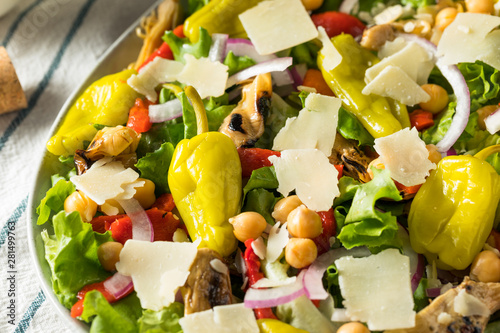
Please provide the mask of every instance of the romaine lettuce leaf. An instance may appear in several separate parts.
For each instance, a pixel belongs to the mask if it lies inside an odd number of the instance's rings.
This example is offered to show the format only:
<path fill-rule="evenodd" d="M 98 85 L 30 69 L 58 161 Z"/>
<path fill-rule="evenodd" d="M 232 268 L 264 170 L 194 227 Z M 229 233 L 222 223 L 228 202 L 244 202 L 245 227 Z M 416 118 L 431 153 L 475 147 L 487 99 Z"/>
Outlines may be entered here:
<path fill-rule="evenodd" d="M 458 67 L 462 73 L 469 89 L 471 102 L 471 111 L 473 112 L 482 106 L 489 104 L 497 104 L 500 100 L 499 94 L 500 90 L 500 72 L 487 64 L 478 61 L 475 63 L 462 63 L 458 65 Z"/>
<path fill-rule="evenodd" d="M 113 240 L 109 231 L 102 234 L 93 231 L 91 224 L 83 222 L 78 212 L 73 212 L 67 215 L 65 211 L 60 211 L 53 219 L 54 235 L 49 235 L 47 230 L 42 231 L 41 235 L 45 246 L 45 257 L 50 267 L 52 274 L 52 286 L 55 293 L 60 301 L 65 307 L 69 308 L 77 301 L 76 294 L 83 286 L 93 283 L 103 281 L 111 274 L 103 269 L 98 259 L 97 252 L 98 247 L 103 243 Z"/>
<path fill-rule="evenodd" d="M 139 333 L 182 333 L 182 329 L 179 323 L 179 319 L 183 317 L 184 313 L 184 308 L 183 304 L 177 302 L 173 302 L 170 306 L 166 307 L 159 311 L 145 310 L 143 312 L 143 316 L 138 320 Z"/>
<path fill-rule="evenodd" d="M 338 123 L 337 130 L 344 138 L 348 139 L 357 140 L 360 146 L 364 145 L 368 145 L 372 146 L 374 143 L 374 139 L 369 133 L 363 126 L 356 117 L 342 107 L 340 107 L 338 115 Z"/>
<path fill-rule="evenodd" d="M 171 142 L 175 147 L 184 137 L 184 123 L 173 120 L 162 123 L 154 124 L 153 125 L 150 130 L 146 132 L 141 134 L 141 138 L 136 152 L 138 158 L 144 157 L 147 153 L 151 153 L 159 149 L 164 142 Z"/>
<path fill-rule="evenodd" d="M 212 40 L 210 36 L 206 30 L 200 26 L 199 39 L 196 43 L 191 43 L 188 38 L 180 38 L 175 35 L 172 31 L 166 31 L 162 39 L 168 44 L 172 51 L 175 60 L 180 62 L 185 63 L 184 54 L 190 54 L 194 56 L 194 57 L 198 59 L 202 57 L 208 57 L 209 51 L 211 46 Z"/>
<path fill-rule="evenodd" d="M 282 197 L 276 197 L 273 193 L 262 188 L 256 188 L 258 189 L 253 189 L 247 193 L 245 203 L 241 210 L 244 212 L 251 211 L 256 212 L 262 215 L 266 220 L 268 224 L 273 225 L 275 224 L 275 221 L 271 214 L 276 203 Z"/>
<path fill-rule="evenodd" d="M 248 181 L 243 190 L 243 201 L 245 200 L 246 196 L 251 190 L 260 188 L 272 190 L 277 189 L 279 185 L 276 175 L 274 167 L 270 166 L 271 167 L 264 167 L 257 169 L 252 172 L 251 176 Z"/>
<path fill-rule="evenodd" d="M 229 52 L 224 60 L 223 64 L 227 66 L 228 66 L 228 75 L 230 76 L 242 70 L 251 66 L 255 65 L 256 63 L 253 59 L 247 56 L 237 56 L 231 51 L 229 51 Z"/>
<path fill-rule="evenodd" d="M 165 142 L 155 152 L 146 154 L 147 155 L 138 160 L 136 166 L 141 173 L 141 177 L 149 179 L 155 183 L 155 194 L 158 196 L 164 193 L 170 193 L 168 182 L 167 172 L 169 168 L 172 157 L 173 157 L 174 147 L 171 142 Z"/>
<path fill-rule="evenodd" d="M 36 211 L 38 215 L 37 224 L 41 225 L 47 222 L 51 217 L 55 213 L 59 212 L 64 209 L 64 201 L 69 195 L 75 191 L 75 186 L 70 181 L 66 181 L 65 178 L 58 175 L 52 178 L 53 186 L 46 192 L 46 196 L 42 199 L 40 204 L 37 208 Z"/>

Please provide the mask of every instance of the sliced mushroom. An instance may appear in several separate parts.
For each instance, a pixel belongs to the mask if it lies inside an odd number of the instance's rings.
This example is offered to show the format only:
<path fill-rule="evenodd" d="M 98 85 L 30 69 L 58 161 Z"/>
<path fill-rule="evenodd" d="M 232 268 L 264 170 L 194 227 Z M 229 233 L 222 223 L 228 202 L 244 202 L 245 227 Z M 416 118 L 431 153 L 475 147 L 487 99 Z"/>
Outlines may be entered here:
<path fill-rule="evenodd" d="M 391 41 L 395 39 L 395 33 L 396 31 L 394 27 L 389 24 L 383 24 L 377 25 L 364 30 L 362 38 L 360 42 L 360 45 L 367 49 L 374 51 L 378 51 L 387 41 Z"/>
<path fill-rule="evenodd" d="M 222 257 L 215 251 L 208 248 L 203 248 L 198 250 L 197 255 L 190 269 L 190 273 L 182 292 L 183 294 L 185 309 L 185 315 L 210 309 L 215 306 L 231 304 L 232 300 L 232 295 L 229 272 L 226 266 L 222 262 Z M 226 270 L 220 268 L 220 266 L 226 267 Z M 217 260 L 220 261 L 217 266 Z"/>
<path fill-rule="evenodd" d="M 343 174 L 366 183 L 372 179 L 368 173 L 368 166 L 373 159 L 367 156 L 366 156 L 362 150 L 360 149 L 355 141 L 346 139 L 337 132 L 334 146 L 332 150 L 332 155 L 329 157 L 330 163 L 337 165 L 344 165 Z"/>
<path fill-rule="evenodd" d="M 227 116 L 218 131 L 230 137 L 237 147 L 244 146 L 252 146 L 260 137 L 264 132 L 264 123 L 270 108 L 272 89 L 272 82 L 270 73 L 258 75 L 250 84 L 245 85 L 242 91 L 242 99 L 231 113 Z"/>
<path fill-rule="evenodd" d="M 416 316 L 416 324 L 414 328 L 387 331 L 384 333 L 427 333 L 450 332 L 483 332 L 489 319 L 489 316 L 477 315 L 463 316 L 455 311 L 455 301 L 462 290 L 476 298 L 484 304 L 491 314 L 500 309 L 500 283 L 487 283 L 475 282 L 466 277 L 462 283 L 457 288 L 451 289 L 442 295 L 438 297 L 428 306 L 419 312 Z M 447 319 L 443 320 L 443 314 Z"/>
<path fill-rule="evenodd" d="M 118 126 L 114 127 L 107 127 L 97 132 L 92 141 L 86 150 L 78 150 L 75 152 L 74 159 L 75 165 L 78 175 L 82 174 L 96 161 L 104 157 L 114 157 L 121 156 L 117 159 L 124 161 L 131 161 L 136 160 L 135 151 L 139 143 L 140 135 L 130 128 L 122 126 Z"/>

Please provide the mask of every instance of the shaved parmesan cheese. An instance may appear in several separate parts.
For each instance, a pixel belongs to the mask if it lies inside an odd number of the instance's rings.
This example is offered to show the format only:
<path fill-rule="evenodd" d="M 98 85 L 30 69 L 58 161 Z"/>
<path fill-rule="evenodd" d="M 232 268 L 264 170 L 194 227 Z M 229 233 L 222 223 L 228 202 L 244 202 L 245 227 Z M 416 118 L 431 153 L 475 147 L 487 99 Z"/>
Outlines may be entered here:
<path fill-rule="evenodd" d="M 260 55 L 267 55 L 290 48 L 316 38 L 318 34 L 315 26 L 300 0 L 275 0 L 271 1 L 265 1 L 239 15 L 239 19 L 253 44 Z"/>
<path fill-rule="evenodd" d="M 222 95 L 225 91 L 226 84 L 228 77 L 228 66 L 224 65 L 219 62 L 213 62 L 206 58 L 196 59 L 192 54 L 186 54 L 184 57 L 186 64 L 183 69 L 177 77 L 177 81 L 187 85 L 192 85 L 198 92 L 201 98 L 204 98 L 210 96 L 217 97 Z"/>
<path fill-rule="evenodd" d="M 426 83 L 429 75 L 434 66 L 433 57 L 421 47 L 413 42 L 409 42 L 401 50 L 383 59 L 378 63 L 368 69 L 365 74 L 365 81 L 368 82 L 372 81 L 383 69 L 389 65 L 395 66 L 401 69 L 414 81 L 421 85 Z"/>
<path fill-rule="evenodd" d="M 399 67 L 388 65 L 370 82 L 365 87 L 361 92 L 366 95 L 373 94 L 385 97 L 390 97 L 404 104 L 410 105 L 414 105 L 419 103 L 428 101 L 430 97 L 416 82 L 401 69 Z"/>
<path fill-rule="evenodd" d="M 350 320 L 349 316 L 347 314 L 347 310 L 343 308 L 334 308 L 332 313 L 331 320 L 331 321 L 336 322 L 349 322 Z"/>
<path fill-rule="evenodd" d="M 324 28 L 321 25 L 318 29 L 318 37 L 322 43 L 322 48 L 319 52 L 324 58 L 322 64 L 325 70 L 328 71 L 332 70 L 338 66 L 342 62 L 342 57 L 338 50 L 336 49 L 331 40 L 328 36 Z"/>
<path fill-rule="evenodd" d="M 477 60 L 482 61 L 500 70 L 500 57 L 498 56 L 500 49 L 500 31 L 494 29 L 500 25 L 500 17 L 485 14 L 469 13 L 459 13 L 450 25 L 444 31 L 438 44 L 437 51 L 437 56 L 442 57 L 438 60 L 444 65 L 450 65 L 465 62 L 473 63 Z"/>
<path fill-rule="evenodd" d="M 491 314 L 486 304 L 476 297 L 466 292 L 463 288 L 454 299 L 454 311 L 463 316 L 467 316 L 467 317 L 476 315 L 485 317 L 489 317 Z"/>
<path fill-rule="evenodd" d="M 171 82 L 176 80 L 177 75 L 181 72 L 184 67 L 182 63 L 175 61 L 166 59 L 159 57 L 157 57 L 141 69 L 137 75 L 132 75 L 127 81 L 128 85 L 138 92 L 146 96 L 151 102 L 155 102 L 157 99 L 157 94 L 155 89 L 158 84 L 164 82 Z"/>
<path fill-rule="evenodd" d="M 197 333 L 201 332 L 208 333 L 232 333 L 236 332 L 241 333 L 259 333 L 259 329 L 252 309 L 245 307 L 243 303 L 230 305 L 216 306 L 212 309 L 195 313 L 189 314 L 180 319 L 179 321 L 184 333 Z"/>
<path fill-rule="evenodd" d="M 126 242 L 120 254 L 120 260 L 116 265 L 117 271 L 126 276 L 131 276 L 134 284 L 134 288 L 141 302 L 141 307 L 156 311 L 161 310 L 162 307 L 167 306 L 175 300 L 175 295 L 179 287 L 183 286 L 189 274 L 189 269 L 197 254 L 197 245 L 193 243 L 157 242 L 140 241 L 131 239 Z"/>
<path fill-rule="evenodd" d="M 343 302 L 350 320 L 366 322 L 370 330 L 380 330 L 397 329 L 415 327 L 415 311 L 413 311 L 414 304 L 411 287 L 409 265 L 409 258 L 401 253 L 396 249 L 388 249 L 378 254 L 363 258 L 344 257 L 335 261 L 339 274 L 339 286 L 344 300 Z"/>
<path fill-rule="evenodd" d="M 97 161 L 82 175 L 70 177 L 71 182 L 75 185 L 77 189 L 85 193 L 90 198 L 99 205 L 103 205 L 107 199 L 119 199 L 124 200 L 132 198 L 136 191 L 135 188 L 144 185 L 144 181 L 136 181 L 139 176 L 139 174 L 130 168 L 125 169 L 122 163 L 117 161 L 112 161 L 111 158 L 104 158 Z"/>
<path fill-rule="evenodd" d="M 487 117 L 486 117 L 484 121 L 487 131 L 492 135 L 499 131 L 500 131 L 500 110 L 499 112 L 498 110 L 493 113 Z"/>
<path fill-rule="evenodd" d="M 278 191 L 286 197 L 295 189 L 298 197 L 308 208 L 317 211 L 326 211 L 332 207 L 334 198 L 340 194 L 338 187 L 338 172 L 330 162 L 327 156 L 317 149 L 296 149 L 282 151 L 281 157 L 274 156 L 270 156 L 269 159 L 275 168 L 279 184 Z"/>
<path fill-rule="evenodd" d="M 375 23 L 378 25 L 389 23 L 396 21 L 397 19 L 403 15 L 403 7 L 400 5 L 396 5 L 385 8 L 381 13 L 377 14 L 374 18 Z"/>
<path fill-rule="evenodd" d="M 443 312 L 439 314 L 437 319 L 438 323 L 442 325 L 447 326 L 453 321 L 453 317 L 449 314 L 445 312 Z"/>
<path fill-rule="evenodd" d="M 298 117 L 294 117 L 287 119 L 285 126 L 279 132 L 274 139 L 273 150 L 300 149 L 317 149 L 324 153 L 326 156 L 330 156 L 333 148 L 338 120 L 338 111 L 342 103 L 340 99 L 319 94 L 311 93 L 306 99 L 304 109 L 300 111 Z"/>
<path fill-rule="evenodd" d="M 436 168 L 436 164 L 432 163 L 428 158 L 429 154 L 424 141 L 421 140 L 415 127 L 411 129 L 406 128 L 388 136 L 376 139 L 374 148 L 380 156 L 381 161 L 390 172 L 393 179 L 406 186 L 410 186 L 422 184 L 429 175 L 429 171 Z"/>
<path fill-rule="evenodd" d="M 219 259 L 212 259 L 210 262 L 210 266 L 216 271 L 222 274 L 226 274 L 228 273 L 228 269 L 226 265 Z"/>
<path fill-rule="evenodd" d="M 262 260 L 264 260 L 266 257 L 266 245 L 265 245 L 262 237 L 258 237 L 258 238 L 254 240 L 251 244 L 252 249 L 253 249 L 255 254 Z"/>
<path fill-rule="evenodd" d="M 285 223 L 280 227 L 280 223 L 278 222 L 270 229 L 267 245 L 266 253 L 267 261 L 271 263 L 277 260 L 281 255 L 289 240 L 289 232 L 288 234 L 286 223 Z"/>
<path fill-rule="evenodd" d="M 258 289 L 259 288 L 267 288 L 280 287 L 286 285 L 292 284 L 296 281 L 296 277 L 292 276 L 285 279 L 277 280 L 265 278 L 262 278 L 252 285 L 252 288 Z"/>

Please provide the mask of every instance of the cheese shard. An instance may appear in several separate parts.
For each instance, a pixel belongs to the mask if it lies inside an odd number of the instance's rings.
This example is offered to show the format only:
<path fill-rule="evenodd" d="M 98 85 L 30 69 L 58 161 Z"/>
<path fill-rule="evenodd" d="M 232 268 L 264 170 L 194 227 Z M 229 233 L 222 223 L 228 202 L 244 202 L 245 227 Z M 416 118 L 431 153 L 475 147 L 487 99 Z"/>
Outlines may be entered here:
<path fill-rule="evenodd" d="M 332 207 L 334 198 L 340 194 L 338 187 L 338 172 L 330 162 L 327 156 L 317 149 L 295 149 L 282 151 L 280 157 L 270 155 L 269 159 L 274 166 L 279 184 L 278 191 L 286 197 L 294 190 L 301 201 L 310 209 L 317 211 L 324 211 L 328 210 Z"/>
<path fill-rule="evenodd" d="M 385 330 L 415 327 L 415 316 L 413 296 L 411 287 L 409 265 L 409 258 L 401 253 L 396 249 L 387 249 L 378 254 L 363 258 L 344 257 L 335 261 L 339 275 L 339 286 L 344 299 L 343 303 L 351 320 L 366 322 L 370 330 L 380 331 Z"/>
<path fill-rule="evenodd" d="M 429 175 L 430 170 L 436 168 L 436 164 L 431 162 L 428 158 L 429 154 L 424 141 L 421 140 L 415 127 L 411 129 L 405 128 L 395 133 L 385 137 L 375 139 L 375 143 L 374 148 L 380 156 L 380 160 L 384 164 L 385 168 L 389 170 L 392 178 L 405 186 L 411 186 L 421 184 L 425 182 L 425 178 Z"/>
<path fill-rule="evenodd" d="M 135 290 L 143 308 L 150 309 L 156 311 L 174 302 L 176 293 L 179 287 L 183 286 L 189 274 L 189 269 L 197 254 L 197 245 L 193 243 L 181 243 L 157 241 L 157 242 L 140 241 L 131 239 L 126 242 L 120 254 L 120 260 L 116 265 L 117 271 L 126 276 L 131 276 L 133 281 Z"/>
<path fill-rule="evenodd" d="M 459 13 L 450 25 L 445 29 L 437 46 L 437 56 L 442 58 L 438 60 L 444 65 L 451 65 L 463 62 L 468 62 L 473 63 L 478 60 L 485 62 L 495 68 L 500 70 L 500 58 L 498 55 L 500 51 L 500 31 L 494 29 L 500 25 L 500 17 L 486 14 L 468 13 Z"/>
<path fill-rule="evenodd" d="M 273 150 L 300 149 L 318 149 L 327 156 L 331 155 L 335 139 L 338 120 L 338 112 L 342 102 L 339 98 L 312 93 L 305 99 L 305 108 L 301 110 L 298 116 L 287 119 L 284 127 L 279 131 L 274 140 L 273 145 Z"/>
<path fill-rule="evenodd" d="M 212 309 L 187 315 L 180 319 L 179 321 L 184 333 L 197 333 L 201 332 L 208 333 L 259 333 L 259 329 L 252 309 L 245 307 L 243 303 L 230 305 L 216 306 Z"/>
<path fill-rule="evenodd" d="M 319 52 L 319 55 L 324 57 L 322 64 L 326 71 L 330 71 L 337 67 L 342 61 L 342 56 L 333 44 L 331 40 L 328 36 L 324 28 L 321 25 L 318 29 L 318 37 L 322 43 L 322 47 Z"/>
<path fill-rule="evenodd" d="M 456 297 L 455 296 L 453 307 L 454 305 L 454 311 L 459 314 L 463 316 L 474 316 L 476 315 L 486 317 L 488 317 L 492 314 L 486 304 L 476 297 L 468 293 L 467 293 L 465 289 L 461 289 Z"/>
<path fill-rule="evenodd" d="M 71 177 L 71 182 L 75 185 L 77 189 L 85 193 L 90 198 L 99 205 L 103 205 L 107 199 L 119 199 L 123 200 L 132 198 L 135 193 L 135 188 L 144 184 L 144 181 L 135 181 L 139 178 L 139 174 L 130 168 L 125 169 L 122 163 L 117 161 L 112 161 L 111 158 L 102 158 L 94 163 L 84 174 Z"/>
<path fill-rule="evenodd" d="M 366 95 L 373 94 L 385 97 L 389 97 L 407 105 L 414 105 L 423 102 L 427 102 L 431 97 L 407 74 L 403 70 L 396 66 L 388 65 L 370 82 L 363 88 L 362 93 Z"/>
<path fill-rule="evenodd" d="M 224 94 L 227 80 L 228 78 L 228 66 L 224 65 L 219 62 L 213 62 L 206 58 L 196 59 L 192 54 L 186 54 L 184 57 L 186 64 L 183 69 L 178 75 L 176 79 L 180 82 L 187 85 L 192 85 L 198 92 L 201 98 L 210 97 L 208 96 L 218 97 Z"/>
<path fill-rule="evenodd" d="M 271 263 L 275 262 L 281 255 L 289 240 L 289 233 L 287 229 L 287 225 L 285 222 L 280 228 L 280 224 L 278 221 L 271 229 L 269 233 L 268 241 L 266 251 L 266 257 L 268 262 Z"/>
<path fill-rule="evenodd" d="M 484 121 L 487 131 L 492 135 L 500 131 L 500 111 L 498 110 L 486 117 Z"/>
<path fill-rule="evenodd" d="M 319 34 L 315 26 L 300 0 L 274 0 L 270 1 L 265 1 L 239 15 L 239 19 L 253 44 L 260 55 L 267 55 L 290 48 L 316 38 Z"/>

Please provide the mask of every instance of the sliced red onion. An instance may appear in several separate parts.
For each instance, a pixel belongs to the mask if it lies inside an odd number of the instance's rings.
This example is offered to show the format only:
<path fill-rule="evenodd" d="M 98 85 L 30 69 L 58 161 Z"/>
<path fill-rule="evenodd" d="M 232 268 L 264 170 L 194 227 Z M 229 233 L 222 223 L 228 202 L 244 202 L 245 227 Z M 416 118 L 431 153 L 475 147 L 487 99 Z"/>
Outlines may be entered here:
<path fill-rule="evenodd" d="M 398 224 L 399 227 L 398 234 L 403 243 L 403 253 L 409 257 L 410 265 L 410 271 L 412 291 L 415 292 L 419 284 L 424 272 L 424 260 L 423 256 L 416 253 L 411 246 L 408 232 L 402 225 Z"/>
<path fill-rule="evenodd" d="M 437 297 L 441 295 L 441 288 L 439 287 L 437 288 L 430 288 L 426 289 L 426 293 L 427 297 L 429 297 L 433 298 Z"/>
<path fill-rule="evenodd" d="M 358 0 L 343 0 L 339 8 L 339 12 L 342 12 L 350 15 L 354 7 L 358 4 Z"/>
<path fill-rule="evenodd" d="M 227 81 L 226 88 L 228 88 L 240 82 L 255 76 L 266 73 L 273 72 L 281 72 L 287 69 L 287 67 L 291 66 L 293 61 L 291 57 L 284 57 L 282 58 L 278 58 L 263 62 L 245 69 L 231 76 Z"/>
<path fill-rule="evenodd" d="M 324 289 L 322 281 L 323 276 L 329 266 L 335 261 L 336 257 L 335 250 L 331 250 L 323 254 L 315 260 L 311 266 L 307 270 L 304 276 L 304 283 L 306 294 L 309 299 L 326 299 L 329 295 L 327 291 Z"/>
<path fill-rule="evenodd" d="M 117 272 L 111 277 L 103 282 L 104 287 L 109 293 L 113 295 L 115 299 L 119 299 L 128 293 L 133 289 L 133 284 L 131 276 L 126 276 Z"/>
<path fill-rule="evenodd" d="M 452 156 L 457 155 L 457 152 L 456 151 L 453 147 L 451 148 L 446 152 L 446 156 Z"/>
<path fill-rule="evenodd" d="M 273 307 L 290 302 L 306 293 L 303 283 L 303 278 L 306 270 L 302 270 L 294 283 L 275 288 L 259 289 L 249 288 L 245 294 L 244 303 L 246 308 L 266 308 Z"/>
<path fill-rule="evenodd" d="M 176 98 L 167 102 L 162 104 L 154 104 L 149 106 L 149 118 L 152 123 L 158 123 L 168 121 L 182 116 L 182 103 Z"/>
<path fill-rule="evenodd" d="M 484 121 L 486 126 L 486 128 L 491 135 L 495 134 L 496 132 L 500 131 L 500 108 L 496 110 L 495 111 L 495 112 L 486 117 Z"/>
<path fill-rule="evenodd" d="M 276 86 L 281 87 L 281 86 L 292 85 L 294 82 L 293 77 L 290 71 L 291 70 L 286 69 L 286 70 L 279 72 L 281 71 L 274 72 L 271 74 Z"/>
<path fill-rule="evenodd" d="M 154 232 L 152 224 L 147 214 L 140 204 L 136 199 L 132 198 L 127 200 L 120 200 L 118 201 L 123 208 L 125 212 L 132 221 L 132 239 L 146 241 L 154 242 Z"/>
<path fill-rule="evenodd" d="M 293 66 L 290 70 L 291 75 L 293 79 L 293 85 L 296 90 L 298 86 L 299 86 L 303 84 L 304 77 L 307 70 L 307 65 L 303 64 L 298 64 L 300 65 Z"/>
<path fill-rule="evenodd" d="M 436 144 L 438 151 L 442 153 L 446 152 L 450 149 L 460 136 L 466 127 L 470 113 L 470 95 L 468 87 L 464 78 L 457 66 L 453 65 L 442 65 L 440 57 L 435 64 L 450 84 L 457 99 L 456 111 L 451 124 L 447 132 L 441 141 Z M 437 48 L 433 43 L 424 38 L 411 34 L 398 34 L 409 42 L 414 42 L 430 53 L 436 58 L 436 54 Z"/>
<path fill-rule="evenodd" d="M 226 45 L 228 40 L 228 36 L 229 35 L 225 34 L 214 33 L 213 35 L 212 33 L 212 44 L 210 49 L 208 58 L 213 62 L 217 61 L 222 62 L 225 56 L 226 49 Z"/>

